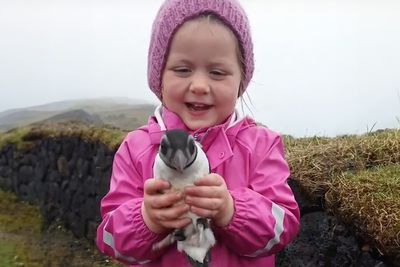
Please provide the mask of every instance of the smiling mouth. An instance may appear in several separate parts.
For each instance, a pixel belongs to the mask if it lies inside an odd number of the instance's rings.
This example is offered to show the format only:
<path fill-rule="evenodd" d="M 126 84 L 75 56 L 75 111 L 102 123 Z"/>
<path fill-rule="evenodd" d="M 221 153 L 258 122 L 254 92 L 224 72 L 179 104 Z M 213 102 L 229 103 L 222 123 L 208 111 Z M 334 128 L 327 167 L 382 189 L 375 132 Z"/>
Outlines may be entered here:
<path fill-rule="evenodd" d="M 184 104 L 188 107 L 189 110 L 194 111 L 204 111 L 209 109 L 213 106 L 211 105 L 210 105 L 199 103 L 191 103 L 188 102 Z"/>

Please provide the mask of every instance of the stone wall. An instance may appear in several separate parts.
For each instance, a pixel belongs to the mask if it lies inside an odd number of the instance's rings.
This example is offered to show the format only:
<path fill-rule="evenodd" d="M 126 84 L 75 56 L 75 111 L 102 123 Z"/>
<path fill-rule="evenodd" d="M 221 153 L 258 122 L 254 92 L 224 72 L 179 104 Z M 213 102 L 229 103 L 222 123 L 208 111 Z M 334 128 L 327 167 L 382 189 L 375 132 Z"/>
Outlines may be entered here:
<path fill-rule="evenodd" d="M 99 205 L 101 199 L 108 189 L 111 167 L 114 151 L 110 151 L 101 143 L 89 143 L 77 137 L 64 137 L 59 139 L 49 138 L 40 140 L 30 149 L 22 152 L 17 150 L 14 146 L 8 145 L 0 149 L 0 189 L 14 192 L 21 199 L 30 203 L 39 204 L 44 220 L 45 227 L 56 220 L 60 220 L 66 228 L 71 230 L 77 238 L 85 237 L 94 241 L 96 227 L 100 220 Z"/>

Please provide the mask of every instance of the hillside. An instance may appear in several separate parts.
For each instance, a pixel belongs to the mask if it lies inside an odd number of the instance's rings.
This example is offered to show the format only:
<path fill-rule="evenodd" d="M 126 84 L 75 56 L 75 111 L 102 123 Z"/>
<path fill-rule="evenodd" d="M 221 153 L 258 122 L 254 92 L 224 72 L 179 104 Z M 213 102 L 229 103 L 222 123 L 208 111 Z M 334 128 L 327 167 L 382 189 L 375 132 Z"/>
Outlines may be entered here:
<path fill-rule="evenodd" d="M 55 115 L 40 122 L 38 123 L 50 123 L 63 122 L 76 121 L 84 123 L 90 125 L 98 126 L 102 126 L 104 124 L 99 115 L 95 114 L 92 115 L 82 109 L 76 109 L 78 110 L 74 110 L 68 111 Z"/>
<path fill-rule="evenodd" d="M 149 115 L 153 113 L 155 106 L 144 101 L 126 98 L 100 98 L 96 99 L 87 99 L 71 100 L 55 102 L 37 106 L 8 110 L 0 112 L 0 133 L 9 130 L 13 128 L 25 126 L 33 123 L 44 122 L 55 122 L 76 121 L 90 124 L 98 126 L 109 125 L 126 130 L 131 130 L 136 128 L 143 124 L 147 121 Z"/>

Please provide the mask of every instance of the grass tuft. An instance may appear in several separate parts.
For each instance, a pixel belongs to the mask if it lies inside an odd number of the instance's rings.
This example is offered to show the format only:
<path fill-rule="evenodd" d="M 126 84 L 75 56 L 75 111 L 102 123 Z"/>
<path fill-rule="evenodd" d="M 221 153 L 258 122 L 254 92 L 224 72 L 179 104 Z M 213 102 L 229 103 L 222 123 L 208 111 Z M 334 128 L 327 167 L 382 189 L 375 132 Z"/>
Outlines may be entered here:
<path fill-rule="evenodd" d="M 118 147 L 127 133 L 119 129 L 110 127 L 108 128 L 100 128 L 83 124 L 83 123 L 70 122 L 68 123 L 57 123 L 37 124 L 33 124 L 29 126 L 14 129 L 0 135 L 0 149 L 7 144 L 13 144 L 20 150 L 28 149 L 33 146 L 35 141 L 45 138 L 57 138 L 65 136 L 72 137 L 77 136 L 89 142 L 95 143 L 99 142 L 105 144 L 110 151 L 115 151 Z"/>
<path fill-rule="evenodd" d="M 351 225 L 384 254 L 389 255 L 399 255 L 400 251 L 400 163 L 387 166 L 380 166 L 355 173 L 345 173 L 333 179 L 326 195 L 326 203 L 329 208 L 346 223 Z"/>
<path fill-rule="evenodd" d="M 292 173 L 291 178 L 297 182 L 308 196 L 313 199 L 323 198 L 324 195 L 329 188 L 329 184 L 332 179 L 344 172 L 352 171 L 355 172 L 370 168 L 374 166 L 400 163 L 400 130 L 388 130 L 357 136 L 342 136 L 334 138 L 322 138 L 318 137 L 294 139 L 285 139 L 286 155 Z"/>

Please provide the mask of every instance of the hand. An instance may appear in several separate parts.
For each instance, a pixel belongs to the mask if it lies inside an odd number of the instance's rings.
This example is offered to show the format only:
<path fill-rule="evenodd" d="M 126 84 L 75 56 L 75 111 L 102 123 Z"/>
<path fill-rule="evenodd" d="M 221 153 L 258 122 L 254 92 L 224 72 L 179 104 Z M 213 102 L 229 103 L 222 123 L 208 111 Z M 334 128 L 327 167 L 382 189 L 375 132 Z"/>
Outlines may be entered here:
<path fill-rule="evenodd" d="M 195 181 L 195 186 L 186 187 L 185 192 L 186 196 L 184 201 L 191 206 L 190 210 L 197 215 L 203 217 L 211 218 L 217 226 L 223 227 L 227 225 L 233 217 L 234 207 L 233 199 L 226 186 L 224 179 L 219 174 L 212 173 Z"/>
<path fill-rule="evenodd" d="M 160 193 L 170 188 L 170 184 L 164 180 L 160 179 L 147 179 L 144 184 L 144 195 L 141 210 L 144 221 L 150 230 L 156 233 L 162 233 L 172 229 L 182 228 L 192 222 L 188 217 L 183 217 L 189 210 L 189 206 L 183 202 L 183 196 L 182 192 L 180 193 L 168 191 L 164 193 Z"/>

